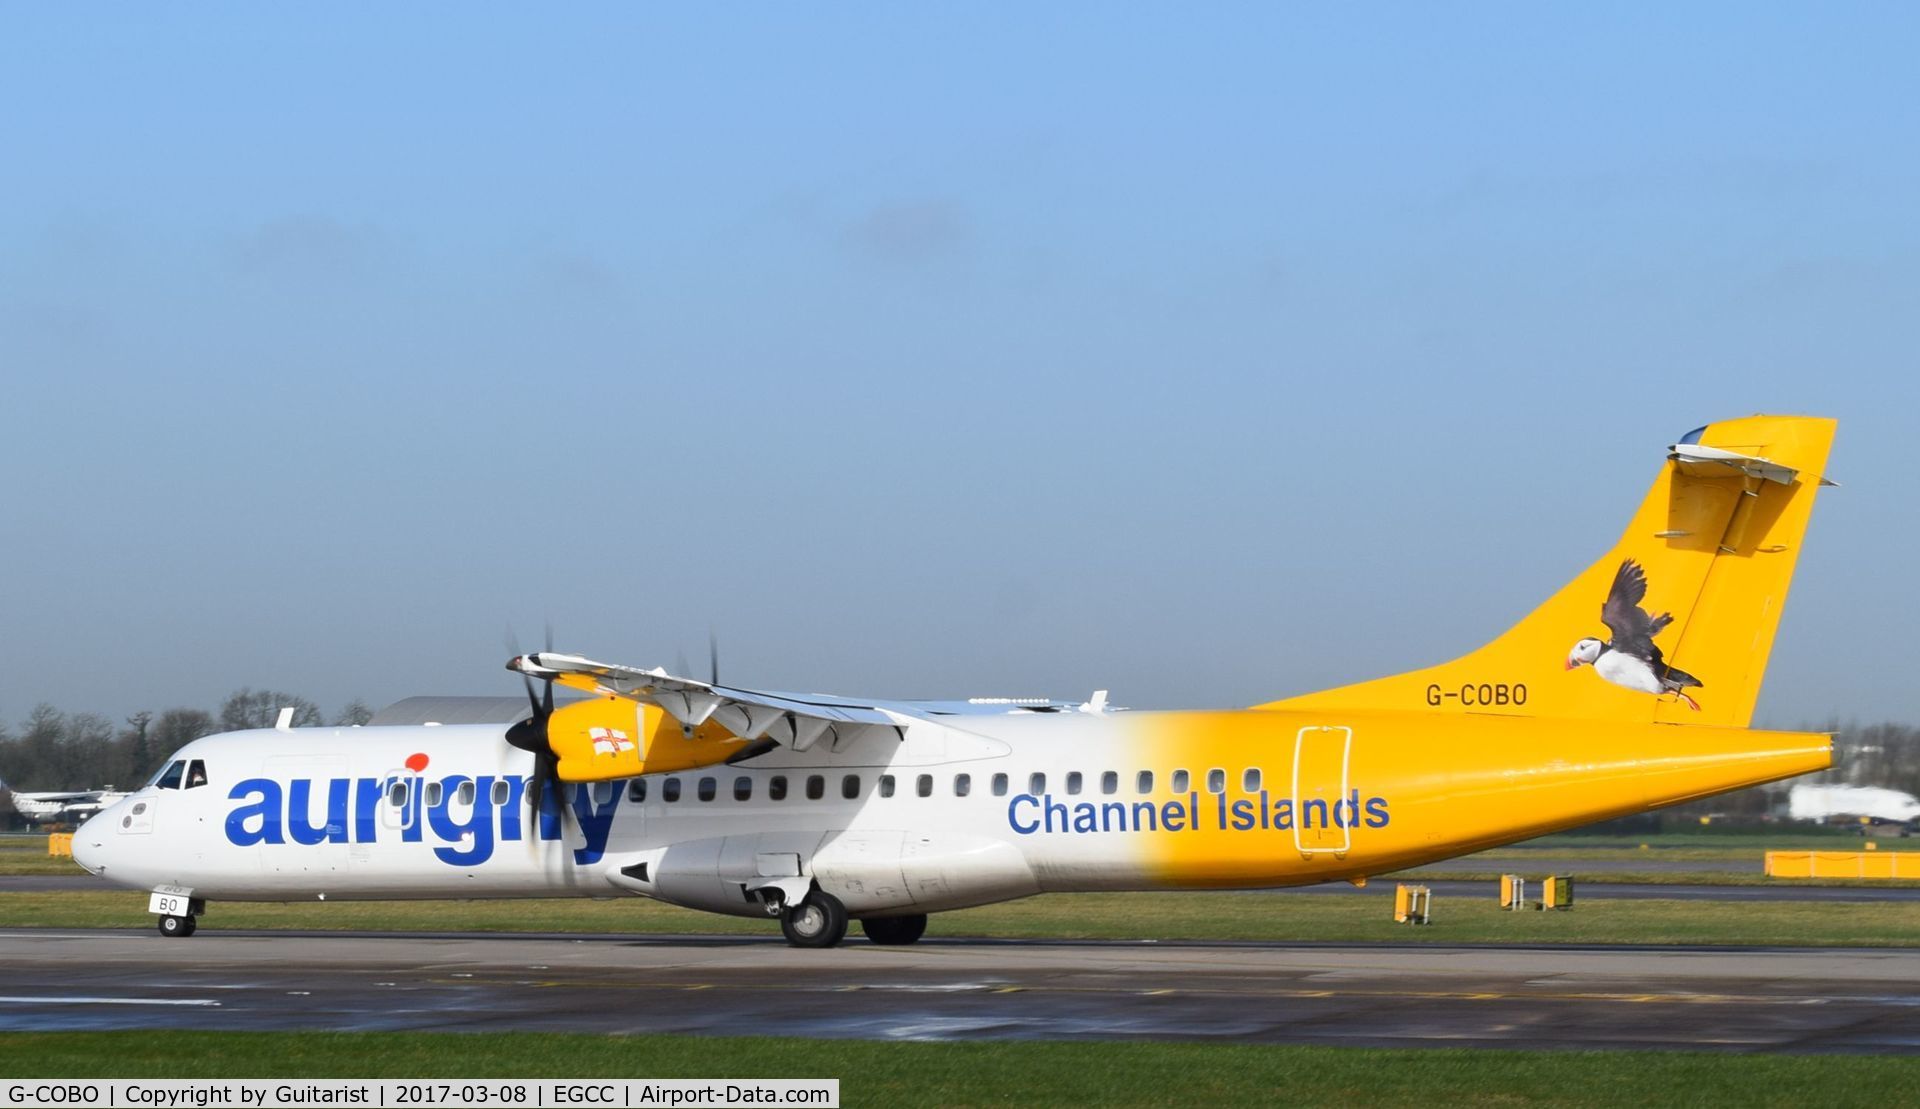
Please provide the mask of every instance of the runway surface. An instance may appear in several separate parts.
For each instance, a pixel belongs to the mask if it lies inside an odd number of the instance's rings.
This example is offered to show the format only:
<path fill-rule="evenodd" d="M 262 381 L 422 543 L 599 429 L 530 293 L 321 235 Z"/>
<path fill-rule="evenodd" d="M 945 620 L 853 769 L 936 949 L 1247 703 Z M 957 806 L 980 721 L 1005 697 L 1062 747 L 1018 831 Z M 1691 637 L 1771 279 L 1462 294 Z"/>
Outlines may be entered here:
<path fill-rule="evenodd" d="M 1160 1039 L 1399 1046 L 1678 1049 L 1831 1053 L 1906 1053 L 1920 1050 L 1920 950 L 1364 946 L 1243 943 L 928 941 L 909 947 L 880 947 L 856 939 L 832 951 L 798 951 L 770 938 L 205 932 L 186 941 L 127 931 L 0 930 L 0 1030 L 121 1028 L 567 1031 L 795 1035 L 883 1040 Z"/>
<path fill-rule="evenodd" d="M 1640 900 L 1651 899 L 1756 901 L 1873 902 L 1920 901 L 1920 886 L 1817 886 L 1792 884 L 1749 886 L 1698 884 L 1619 883 L 1576 879 L 1576 896 L 1592 899 L 1615 898 Z M 113 891 L 123 889 L 85 874 L 71 875 L 0 876 L 0 894 L 11 892 Z M 1344 882 L 1247 892 L 1258 895 L 1392 893 L 1397 879 L 1388 877 L 1374 880 L 1361 890 Z M 1487 879 L 1476 881 L 1452 880 L 1422 881 L 1416 876 L 1398 879 L 1426 885 L 1439 897 L 1493 897 L 1492 874 Z M 1539 888 L 1529 882 L 1530 891 Z"/>

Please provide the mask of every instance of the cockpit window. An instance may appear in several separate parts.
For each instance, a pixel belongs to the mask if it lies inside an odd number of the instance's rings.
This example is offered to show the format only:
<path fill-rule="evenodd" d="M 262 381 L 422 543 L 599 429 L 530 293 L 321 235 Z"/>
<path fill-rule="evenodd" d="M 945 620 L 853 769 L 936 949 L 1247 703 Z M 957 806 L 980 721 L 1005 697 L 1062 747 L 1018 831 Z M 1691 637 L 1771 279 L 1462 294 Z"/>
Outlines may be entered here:
<path fill-rule="evenodd" d="M 188 765 L 186 773 L 185 788 L 190 789 L 206 785 L 208 781 L 203 760 L 192 760 Z"/>
<path fill-rule="evenodd" d="M 181 784 L 186 765 L 183 760 L 176 760 L 169 763 L 156 777 L 151 784 L 157 789 L 181 789 Z"/>

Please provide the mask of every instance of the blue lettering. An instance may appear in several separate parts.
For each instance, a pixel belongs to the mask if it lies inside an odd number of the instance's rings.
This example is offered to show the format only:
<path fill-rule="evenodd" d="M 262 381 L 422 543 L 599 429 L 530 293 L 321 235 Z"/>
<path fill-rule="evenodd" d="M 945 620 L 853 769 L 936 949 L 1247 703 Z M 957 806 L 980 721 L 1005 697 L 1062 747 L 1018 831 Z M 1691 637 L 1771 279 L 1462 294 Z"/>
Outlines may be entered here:
<path fill-rule="evenodd" d="M 1378 828 L 1387 826 L 1389 822 L 1388 801 L 1382 797 L 1374 797 L 1369 799 L 1366 805 L 1367 818 L 1366 825 L 1373 828 Z"/>
<path fill-rule="evenodd" d="M 286 833 L 295 843 L 310 846 L 326 842 L 347 843 L 347 809 L 349 781 L 345 779 L 333 779 L 328 784 L 327 815 L 322 825 L 316 826 L 311 822 L 311 796 L 313 781 L 305 779 L 295 779 L 288 784 L 287 796 Z"/>
<path fill-rule="evenodd" d="M 1097 825 L 1097 816 L 1094 804 L 1083 802 L 1074 805 L 1073 831 L 1077 833 L 1090 833 L 1098 830 Z"/>
<path fill-rule="evenodd" d="M 229 800 L 237 800 L 250 795 L 257 795 L 258 800 L 235 808 L 225 820 L 225 833 L 230 843 L 243 847 L 263 843 L 280 844 L 284 842 L 281 829 L 282 796 L 279 784 L 269 779 L 249 779 L 236 784 L 229 793 Z M 260 822 L 250 829 L 247 823 L 256 819 Z"/>
<path fill-rule="evenodd" d="M 596 808 L 592 801 L 593 784 L 581 783 L 576 786 L 573 808 L 586 844 L 574 850 L 576 864 L 583 865 L 598 862 L 603 856 L 610 832 L 613 817 L 625 790 L 617 788 L 608 788 L 608 800 L 604 806 Z"/>
<path fill-rule="evenodd" d="M 527 778 L 519 776 L 512 776 L 504 779 L 508 785 L 508 795 L 504 804 L 500 809 L 500 833 L 499 837 L 502 842 L 518 842 L 522 837 L 521 811 L 525 795 Z"/>
<path fill-rule="evenodd" d="M 1179 800 L 1170 800 L 1164 803 L 1161 813 L 1161 826 L 1167 831 L 1176 832 L 1184 829 L 1185 810 Z"/>
<path fill-rule="evenodd" d="M 383 794 L 380 780 L 371 778 L 360 778 L 355 781 L 354 802 L 354 841 L 360 843 L 371 843 L 376 841 L 377 831 L 377 809 Z"/>
<path fill-rule="evenodd" d="M 1023 803 L 1037 807 L 1040 803 L 1038 799 L 1032 795 L 1023 793 L 1013 797 L 1008 806 L 1008 819 L 1010 827 L 1017 833 L 1023 835 L 1031 835 L 1040 829 L 1039 820 L 1031 820 L 1023 824 L 1017 810 Z"/>
<path fill-rule="evenodd" d="M 1237 831 L 1250 831 L 1254 826 L 1255 822 L 1253 801 L 1242 799 L 1232 802 L 1232 828 Z"/>
<path fill-rule="evenodd" d="M 1044 817 L 1044 830 L 1050 833 L 1054 830 L 1053 825 L 1055 812 L 1059 812 L 1061 831 L 1067 831 L 1069 826 L 1068 821 L 1068 811 L 1065 805 L 1054 801 L 1050 793 L 1042 797 L 1042 802 Z"/>
<path fill-rule="evenodd" d="M 441 862 L 457 866 L 477 865 L 486 861 L 493 852 L 493 824 L 490 791 L 493 780 L 489 775 L 473 780 L 474 800 L 466 821 L 455 820 L 452 811 L 461 787 L 470 781 L 467 777 L 457 775 L 444 779 L 441 803 L 431 808 L 427 814 L 435 837 L 450 842 L 459 843 L 471 837 L 465 849 L 450 847 L 434 848 L 434 854 Z"/>

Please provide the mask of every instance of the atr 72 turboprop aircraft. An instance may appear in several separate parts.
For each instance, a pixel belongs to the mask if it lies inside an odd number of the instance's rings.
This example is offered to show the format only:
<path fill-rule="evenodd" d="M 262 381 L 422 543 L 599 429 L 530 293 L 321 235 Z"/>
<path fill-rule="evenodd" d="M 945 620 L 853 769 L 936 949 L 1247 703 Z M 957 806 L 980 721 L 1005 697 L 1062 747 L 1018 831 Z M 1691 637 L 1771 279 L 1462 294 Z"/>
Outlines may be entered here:
<path fill-rule="evenodd" d="M 1506 633 L 1466 656 L 1434 667 L 1235 711 L 1124 712 L 1093 702 L 905 702 L 760 692 L 544 651 L 509 662 L 526 679 L 532 714 L 515 725 L 262 730 L 213 736 L 187 744 L 149 785 L 88 821 L 75 836 L 74 857 L 91 872 L 149 892 L 164 935 L 190 935 L 207 902 L 639 895 L 722 914 L 777 916 L 790 943 L 821 948 L 840 942 L 852 917 L 875 943 L 913 943 L 934 912 L 1058 891 L 1280 887 L 1368 876 L 1829 767 L 1830 737 L 1747 729 L 1833 435 L 1832 420 L 1755 416 L 1706 426 L 1671 445 L 1648 494 L 1616 546 Z M 592 695 L 555 709 L 555 683 Z"/>

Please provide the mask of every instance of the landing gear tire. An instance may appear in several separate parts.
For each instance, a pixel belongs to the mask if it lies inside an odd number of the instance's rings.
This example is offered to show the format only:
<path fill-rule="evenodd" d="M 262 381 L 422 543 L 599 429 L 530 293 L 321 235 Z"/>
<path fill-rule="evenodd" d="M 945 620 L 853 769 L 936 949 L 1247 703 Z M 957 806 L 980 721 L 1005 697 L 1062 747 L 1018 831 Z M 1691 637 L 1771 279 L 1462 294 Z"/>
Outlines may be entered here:
<path fill-rule="evenodd" d="M 924 913 L 904 916 L 865 918 L 860 921 L 862 929 L 869 941 L 881 945 L 903 945 L 915 943 L 924 935 L 929 919 Z"/>
<path fill-rule="evenodd" d="M 158 923 L 158 930 L 162 936 L 170 938 L 184 938 L 193 935 L 197 928 L 196 917 L 167 915 L 161 917 Z"/>
<path fill-rule="evenodd" d="M 781 915 L 781 929 L 789 943 L 801 948 L 830 948 L 840 943 L 847 930 L 849 918 L 844 905 L 832 895 L 816 889 L 797 905 L 787 908 Z"/>

